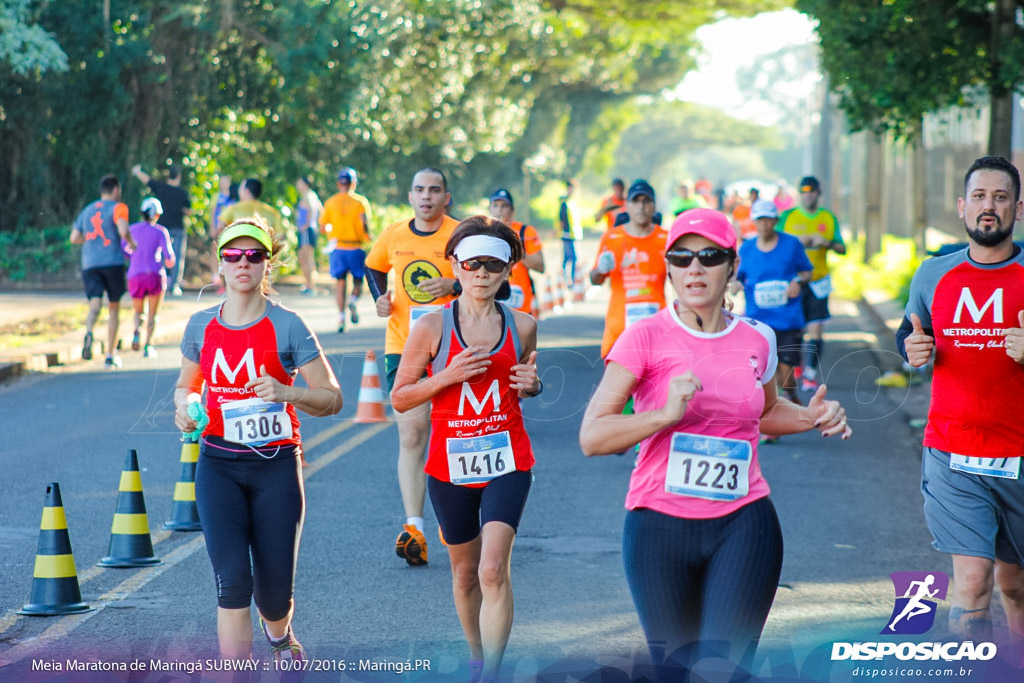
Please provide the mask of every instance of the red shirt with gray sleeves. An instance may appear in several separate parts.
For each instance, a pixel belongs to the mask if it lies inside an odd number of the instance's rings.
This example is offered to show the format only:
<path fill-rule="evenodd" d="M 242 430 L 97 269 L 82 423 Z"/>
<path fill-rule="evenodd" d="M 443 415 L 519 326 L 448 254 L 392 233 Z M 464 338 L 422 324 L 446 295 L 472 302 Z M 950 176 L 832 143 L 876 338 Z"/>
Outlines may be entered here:
<path fill-rule="evenodd" d="M 1015 413 L 1016 402 L 1024 395 L 1024 368 L 1005 353 L 1004 330 L 1019 326 L 1018 313 L 1024 309 L 1024 252 L 1018 247 L 1012 259 L 996 264 L 977 264 L 969 258 L 967 249 L 925 261 L 913 277 L 906 312 L 907 318 L 916 313 L 925 329 L 932 328 L 935 339 L 935 361 L 930 411 L 924 437 L 924 446 L 961 455 L 991 458 L 1017 457 L 1024 454 L 1024 422 Z"/>

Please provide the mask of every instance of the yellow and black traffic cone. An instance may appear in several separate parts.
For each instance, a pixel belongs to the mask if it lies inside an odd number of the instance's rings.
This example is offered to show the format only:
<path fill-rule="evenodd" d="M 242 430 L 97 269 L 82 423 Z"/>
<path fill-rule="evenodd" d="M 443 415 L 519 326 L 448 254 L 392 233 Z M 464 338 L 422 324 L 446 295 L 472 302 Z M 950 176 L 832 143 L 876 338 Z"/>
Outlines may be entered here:
<path fill-rule="evenodd" d="M 162 563 L 154 554 L 150 533 L 136 451 L 129 449 L 121 476 L 117 506 L 112 525 L 108 554 L 96 564 L 102 567 L 116 567 L 125 568 L 149 566 Z"/>
<path fill-rule="evenodd" d="M 34 570 L 33 583 L 29 602 L 16 612 L 21 615 L 40 616 L 75 614 L 85 612 L 91 609 L 82 599 L 58 483 L 54 482 L 47 485 Z"/>
<path fill-rule="evenodd" d="M 171 519 L 163 524 L 163 529 L 177 531 L 198 531 L 202 529 L 195 498 L 195 475 L 199 452 L 199 445 L 197 440 L 184 438 L 182 446 L 180 459 L 181 467 L 179 479 L 175 486 L 173 500 Z"/>

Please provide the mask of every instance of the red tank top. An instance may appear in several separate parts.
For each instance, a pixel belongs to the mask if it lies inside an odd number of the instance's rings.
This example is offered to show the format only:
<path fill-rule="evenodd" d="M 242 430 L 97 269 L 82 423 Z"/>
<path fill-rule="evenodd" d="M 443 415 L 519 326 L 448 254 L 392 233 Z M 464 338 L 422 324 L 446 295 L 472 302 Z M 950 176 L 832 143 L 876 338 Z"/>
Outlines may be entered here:
<path fill-rule="evenodd" d="M 521 346 L 512 311 L 504 303 L 496 302 L 504 320 L 501 341 L 490 352 L 491 365 L 484 374 L 468 381 L 448 386 L 432 398 L 431 424 L 432 428 L 425 473 L 442 481 L 473 487 L 482 487 L 496 477 L 515 471 L 530 470 L 535 462 L 531 444 L 523 423 L 518 391 L 510 386 L 511 367 L 519 363 Z M 467 345 L 462 341 L 457 324 L 458 302 L 454 301 L 442 307 L 443 329 L 439 351 L 428 371 L 432 375 L 442 371 Z"/>

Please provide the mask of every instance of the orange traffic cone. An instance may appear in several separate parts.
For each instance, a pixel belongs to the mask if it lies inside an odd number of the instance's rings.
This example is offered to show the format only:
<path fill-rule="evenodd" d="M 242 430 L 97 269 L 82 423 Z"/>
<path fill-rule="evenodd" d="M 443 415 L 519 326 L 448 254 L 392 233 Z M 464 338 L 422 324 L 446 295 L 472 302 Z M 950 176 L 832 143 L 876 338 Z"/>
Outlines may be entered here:
<path fill-rule="evenodd" d="M 538 279 L 541 283 L 539 294 L 540 300 L 540 310 L 542 314 L 552 313 L 553 309 L 553 297 L 549 277 L 542 278 L 538 277 Z"/>
<path fill-rule="evenodd" d="M 150 566 L 163 562 L 154 555 L 146 510 L 136 450 L 129 449 L 126 457 L 124 469 L 121 474 L 118 500 L 112 525 L 108 554 L 96 564 L 99 566 L 125 568 Z"/>
<path fill-rule="evenodd" d="M 361 385 L 358 398 L 357 412 L 355 420 L 356 423 L 367 423 L 388 422 L 385 411 L 384 398 L 381 386 L 375 354 L 372 350 L 368 350 L 365 357 Z"/>
<path fill-rule="evenodd" d="M 16 612 L 21 615 L 46 616 L 83 613 L 91 609 L 82 599 L 77 574 L 58 483 L 54 482 L 47 485 L 33 576 L 33 582 L 29 602 Z"/>
<path fill-rule="evenodd" d="M 555 313 L 562 313 L 565 309 L 565 300 L 561 284 L 561 275 L 556 274 L 553 279 L 553 292 L 554 309 Z"/>
<path fill-rule="evenodd" d="M 582 272 L 578 272 L 575 285 L 574 283 L 572 300 L 576 303 L 585 302 L 586 286 L 584 276 Z"/>
<path fill-rule="evenodd" d="M 174 490 L 171 519 L 163 524 L 163 528 L 167 530 L 182 531 L 200 531 L 202 527 L 199 518 L 195 495 L 195 474 L 199 453 L 199 443 L 195 440 L 184 438 L 182 446 L 180 459 L 181 467 L 179 478 Z"/>

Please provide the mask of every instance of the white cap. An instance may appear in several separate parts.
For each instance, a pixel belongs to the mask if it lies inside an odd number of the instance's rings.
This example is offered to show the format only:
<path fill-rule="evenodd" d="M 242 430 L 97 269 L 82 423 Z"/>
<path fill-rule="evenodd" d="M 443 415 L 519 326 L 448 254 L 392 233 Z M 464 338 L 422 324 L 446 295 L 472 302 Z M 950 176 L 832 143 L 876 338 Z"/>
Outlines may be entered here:
<path fill-rule="evenodd" d="M 750 219 L 755 220 L 761 218 L 770 218 L 777 219 L 779 216 L 777 208 L 773 202 L 765 199 L 758 199 L 753 204 L 751 208 Z"/>
<path fill-rule="evenodd" d="M 487 235 L 471 235 L 461 240 L 455 248 L 454 253 L 457 260 L 461 262 L 483 256 L 493 257 L 507 263 L 511 261 L 511 248 L 507 242 L 499 238 Z"/>
<path fill-rule="evenodd" d="M 148 197 L 142 201 L 140 209 L 142 213 L 159 214 L 163 214 L 162 203 L 155 197 Z"/>

